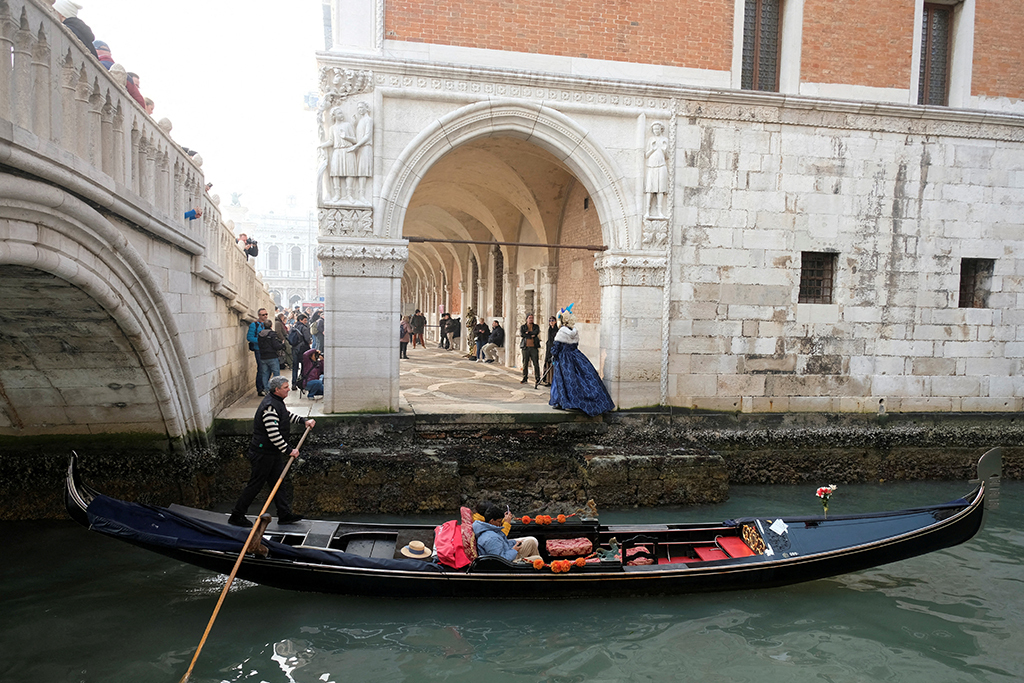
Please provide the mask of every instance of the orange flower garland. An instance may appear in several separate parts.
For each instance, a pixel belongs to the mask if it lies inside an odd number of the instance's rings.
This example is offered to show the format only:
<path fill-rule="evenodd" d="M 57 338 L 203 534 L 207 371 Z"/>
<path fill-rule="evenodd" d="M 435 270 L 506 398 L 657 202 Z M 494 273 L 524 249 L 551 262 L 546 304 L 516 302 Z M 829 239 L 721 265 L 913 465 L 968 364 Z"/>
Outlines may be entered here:
<path fill-rule="evenodd" d="M 551 515 L 538 515 L 532 518 L 527 515 L 522 516 L 519 520 L 522 524 L 527 525 L 534 523 L 540 525 L 549 525 L 556 521 L 561 524 L 563 524 L 570 518 L 576 516 L 576 512 L 568 515 L 560 514 L 553 518 Z"/>
<path fill-rule="evenodd" d="M 545 563 L 543 559 L 538 558 L 532 562 L 533 567 L 538 570 L 549 567 L 553 573 L 565 573 L 570 571 L 573 566 L 583 568 L 586 564 L 586 558 L 580 557 L 574 560 L 553 560 L 550 565 Z"/>
<path fill-rule="evenodd" d="M 533 561 L 533 565 L 535 569 L 539 570 L 544 568 L 545 566 L 543 559 L 538 558 Z"/>

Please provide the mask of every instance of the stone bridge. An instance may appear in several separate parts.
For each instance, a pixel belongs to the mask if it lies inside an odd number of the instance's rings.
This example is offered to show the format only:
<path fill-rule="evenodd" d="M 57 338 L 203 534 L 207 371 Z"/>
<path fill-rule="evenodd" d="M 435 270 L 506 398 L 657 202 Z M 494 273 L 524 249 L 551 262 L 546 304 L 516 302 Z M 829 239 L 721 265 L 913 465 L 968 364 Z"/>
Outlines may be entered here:
<path fill-rule="evenodd" d="M 169 121 L 154 121 L 127 93 L 113 72 L 106 71 L 42 3 L 33 0 L 0 0 L 0 229 L 0 445 L 0 452 L 12 453 L 26 444 L 94 435 L 108 442 L 113 434 L 177 451 L 206 445 L 215 414 L 247 390 L 254 363 L 243 342 L 245 326 L 258 308 L 273 303 L 251 264 L 236 247 L 233 233 L 221 219 L 217 198 L 206 194 L 200 158 L 192 158 L 169 136 Z M 187 221 L 185 211 L 201 207 L 202 217 Z"/>

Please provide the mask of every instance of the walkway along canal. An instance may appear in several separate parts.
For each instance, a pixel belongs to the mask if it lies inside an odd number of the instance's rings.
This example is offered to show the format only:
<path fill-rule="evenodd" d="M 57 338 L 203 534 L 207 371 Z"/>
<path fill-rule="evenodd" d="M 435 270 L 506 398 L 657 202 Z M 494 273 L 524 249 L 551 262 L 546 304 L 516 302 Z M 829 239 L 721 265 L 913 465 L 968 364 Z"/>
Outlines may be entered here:
<path fill-rule="evenodd" d="M 287 401 L 292 410 L 318 420 L 293 470 L 296 509 L 306 515 L 450 513 L 464 503 L 492 497 L 507 501 L 521 512 L 574 510 L 593 497 L 600 509 L 716 503 L 727 499 L 729 484 L 819 484 L 911 480 L 965 480 L 973 477 L 976 458 L 990 446 L 1004 446 L 1003 478 L 1019 480 L 1024 472 L 1024 428 L 1016 414 L 898 414 L 868 415 L 707 413 L 680 409 L 631 410 L 593 418 L 548 407 L 546 389 L 520 384 L 518 370 L 467 361 L 457 352 L 429 348 L 410 351 L 410 361 L 403 361 L 402 408 L 395 414 L 321 415 L 320 404 L 293 393 Z M 0 516 L 4 519 L 64 518 L 60 493 L 69 451 L 74 448 L 82 457 L 82 471 L 96 488 L 119 498 L 164 505 L 176 503 L 215 510 L 231 505 L 249 474 L 245 453 L 258 397 L 253 392 L 219 415 L 211 449 L 182 455 L 135 448 L 130 438 L 66 438 L 66 448 L 17 446 L 0 459 L 0 491 L 8 502 Z"/>

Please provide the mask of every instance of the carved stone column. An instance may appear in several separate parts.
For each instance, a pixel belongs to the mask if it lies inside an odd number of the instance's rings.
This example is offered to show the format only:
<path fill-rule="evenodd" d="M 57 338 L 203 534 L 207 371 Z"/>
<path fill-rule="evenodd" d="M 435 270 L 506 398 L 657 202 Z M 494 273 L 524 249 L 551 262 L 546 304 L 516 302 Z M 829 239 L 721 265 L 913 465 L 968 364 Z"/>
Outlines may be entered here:
<path fill-rule="evenodd" d="M 605 356 L 603 364 L 603 379 L 617 407 L 624 408 L 658 404 L 660 400 L 660 388 L 658 380 L 660 376 L 662 339 L 662 290 L 665 280 L 666 257 L 662 254 L 653 254 L 641 252 L 605 252 L 595 263 L 601 288 L 601 341 Z"/>
<path fill-rule="evenodd" d="M 402 273 L 408 258 L 408 243 L 403 240 L 389 240 L 373 237 L 360 237 L 353 234 L 338 236 L 322 234 L 325 226 L 322 210 L 320 235 L 317 256 L 321 262 L 325 279 L 325 392 L 324 411 L 330 413 L 362 411 L 393 412 L 399 409 L 399 373 L 398 332 Z"/>

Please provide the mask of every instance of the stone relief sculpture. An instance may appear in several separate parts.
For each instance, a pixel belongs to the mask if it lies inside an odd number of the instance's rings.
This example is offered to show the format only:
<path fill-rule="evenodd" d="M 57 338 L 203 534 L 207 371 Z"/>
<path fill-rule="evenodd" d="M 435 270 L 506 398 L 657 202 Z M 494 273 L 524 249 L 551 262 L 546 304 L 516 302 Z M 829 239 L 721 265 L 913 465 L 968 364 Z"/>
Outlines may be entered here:
<path fill-rule="evenodd" d="M 352 200 L 352 185 L 355 172 L 355 153 L 352 147 L 356 141 L 355 132 L 351 123 L 346 121 L 343 109 L 339 106 L 331 109 L 331 115 L 334 123 L 326 132 L 326 138 L 320 143 L 319 147 L 327 151 L 327 169 L 333 191 L 329 200 L 340 203 L 344 200 Z"/>
<path fill-rule="evenodd" d="M 351 96 L 373 91 L 373 72 L 332 67 L 323 67 L 320 74 L 321 97 L 317 108 L 320 142 L 319 147 L 323 152 L 317 175 L 318 180 L 317 199 L 319 205 L 369 206 L 372 190 L 371 183 L 373 160 L 372 142 L 373 122 L 369 104 L 361 101 L 356 107 L 356 118 L 350 121 L 345 114 Z"/>
<path fill-rule="evenodd" d="M 325 132 L 319 148 L 325 151 L 326 158 L 320 168 L 320 203 L 330 202 L 336 204 L 369 205 L 372 189 L 370 182 L 373 166 L 373 121 L 368 102 L 361 102 L 357 105 L 355 125 L 348 121 L 341 106 L 333 107 L 330 113 L 333 123 Z M 324 186 L 325 179 L 329 179 L 329 186 Z"/>
<path fill-rule="evenodd" d="M 651 127 L 651 136 L 648 140 L 645 152 L 646 165 L 645 186 L 645 214 L 649 217 L 667 218 L 664 205 L 669 189 L 668 156 L 668 139 L 664 134 L 664 125 L 660 122 L 654 122 Z"/>
<path fill-rule="evenodd" d="M 359 101 L 357 108 L 356 139 L 353 147 L 356 155 L 355 175 L 359 183 L 359 197 L 368 203 L 371 199 L 370 194 L 369 182 L 373 171 L 373 150 L 372 146 L 373 132 L 373 121 L 368 103 Z"/>

